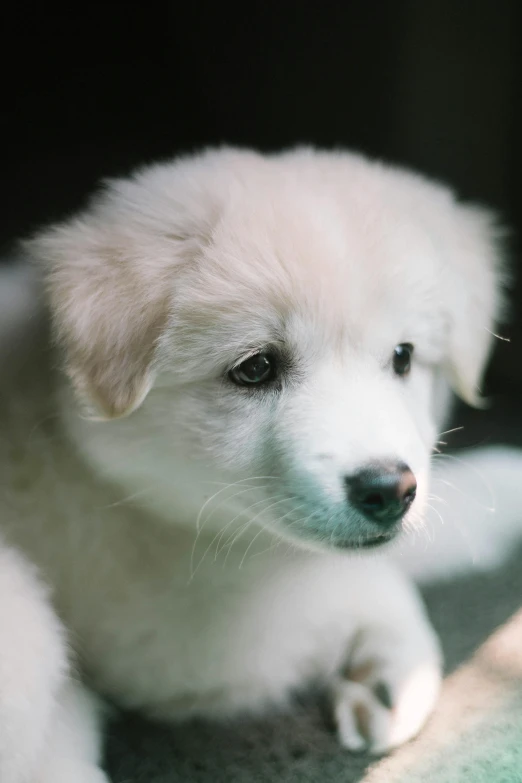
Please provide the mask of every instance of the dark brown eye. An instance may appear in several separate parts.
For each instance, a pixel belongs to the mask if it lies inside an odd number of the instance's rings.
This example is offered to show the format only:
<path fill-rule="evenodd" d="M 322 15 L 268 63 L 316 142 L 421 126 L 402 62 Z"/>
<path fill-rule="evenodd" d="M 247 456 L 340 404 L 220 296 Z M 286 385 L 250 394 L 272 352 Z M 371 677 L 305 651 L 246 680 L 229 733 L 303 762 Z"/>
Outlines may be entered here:
<path fill-rule="evenodd" d="M 259 353 L 250 357 L 230 371 L 229 378 L 238 385 L 259 385 L 267 382 L 273 379 L 276 373 L 276 364 L 274 358 L 270 355 L 266 353 Z"/>
<path fill-rule="evenodd" d="M 395 373 L 400 376 L 406 376 L 409 372 L 411 368 L 411 360 L 414 348 L 412 344 L 408 343 L 404 343 L 396 346 L 393 356 L 393 368 Z"/>

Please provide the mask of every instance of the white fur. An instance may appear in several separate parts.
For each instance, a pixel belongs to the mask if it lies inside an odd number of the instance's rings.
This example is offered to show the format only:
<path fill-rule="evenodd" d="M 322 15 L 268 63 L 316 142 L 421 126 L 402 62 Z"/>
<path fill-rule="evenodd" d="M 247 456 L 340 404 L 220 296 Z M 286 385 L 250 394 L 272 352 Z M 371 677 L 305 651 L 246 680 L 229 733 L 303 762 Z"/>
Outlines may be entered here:
<path fill-rule="evenodd" d="M 447 378 L 464 398 L 475 402 L 500 304 L 501 277 L 493 219 L 483 211 L 458 205 L 451 192 L 420 177 L 351 155 L 303 150 L 270 157 L 234 150 L 221 150 L 142 170 L 132 179 L 114 182 L 82 215 L 37 237 L 26 246 L 42 271 L 55 331 L 67 373 L 88 415 L 80 415 L 70 387 L 53 370 L 46 351 L 47 336 L 37 319 L 27 326 L 26 343 L 5 361 L 0 519 L 15 573 L 0 573 L 0 609 L 13 629 L 0 649 L 0 672 L 11 671 L 14 697 L 0 687 L 0 778 L 3 783 L 84 783 L 104 780 L 98 765 L 98 707 L 64 669 L 65 643 L 49 599 L 14 546 L 36 565 L 54 593 L 52 604 L 69 632 L 69 643 L 91 685 L 120 703 L 170 721 L 192 715 L 217 716 L 284 703 L 293 691 L 315 680 L 330 686 L 341 742 L 352 750 L 386 751 L 417 734 L 435 704 L 441 677 L 441 653 L 418 597 L 396 563 L 418 573 L 424 538 L 413 552 L 399 542 L 393 555 L 361 555 L 339 547 L 358 545 L 378 527 L 359 516 L 346 500 L 343 477 L 378 459 L 407 462 L 418 478 L 418 497 L 403 523 L 408 530 L 421 530 L 427 507 L 441 501 L 430 496 L 430 455 L 448 403 Z M 252 352 L 275 345 L 289 365 L 280 388 L 254 394 L 233 386 L 226 372 Z M 409 378 L 394 377 L 390 362 L 395 345 L 415 343 L 414 363 Z M 448 544 L 457 534 L 454 527 L 437 536 L 432 558 L 459 568 L 463 555 Z M 506 464 L 518 471 L 522 458 L 513 451 L 492 477 L 504 481 Z M 1 743 L 23 724 L 25 743 Z M 384 685 L 395 709 L 389 710 L 378 698 Z M 491 455 L 472 457 L 489 473 Z M 19 579 L 24 600 L 17 602 L 11 586 Z M 488 527 L 479 525 L 488 551 Z M 501 541 L 512 540 L 507 525 Z"/>

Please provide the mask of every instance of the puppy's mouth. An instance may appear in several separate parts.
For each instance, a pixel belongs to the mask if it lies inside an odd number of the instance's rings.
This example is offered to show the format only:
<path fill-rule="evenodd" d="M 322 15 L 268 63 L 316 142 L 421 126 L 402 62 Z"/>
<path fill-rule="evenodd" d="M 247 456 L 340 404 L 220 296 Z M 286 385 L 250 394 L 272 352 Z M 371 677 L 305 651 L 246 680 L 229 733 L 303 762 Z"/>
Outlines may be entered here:
<path fill-rule="evenodd" d="M 335 542 L 335 548 L 357 550 L 364 550 L 377 548 L 386 544 L 395 539 L 401 529 L 399 527 L 393 531 L 389 531 L 353 540 L 339 540 Z"/>

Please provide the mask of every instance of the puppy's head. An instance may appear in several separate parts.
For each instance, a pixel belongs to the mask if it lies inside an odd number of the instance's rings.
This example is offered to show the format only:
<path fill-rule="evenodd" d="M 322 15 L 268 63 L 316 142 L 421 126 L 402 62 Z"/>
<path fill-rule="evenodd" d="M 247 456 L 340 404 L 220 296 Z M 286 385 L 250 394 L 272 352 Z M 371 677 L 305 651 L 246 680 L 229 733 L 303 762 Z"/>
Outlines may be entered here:
<path fill-rule="evenodd" d="M 212 481 L 235 485 L 234 506 L 223 504 L 217 518 L 239 506 L 246 518 L 301 542 L 344 547 L 371 546 L 391 539 L 403 522 L 419 518 L 426 493 L 429 459 L 436 433 L 437 389 L 443 374 L 462 398 L 475 404 L 500 304 L 495 224 L 487 212 L 458 204 L 449 191 L 414 175 L 375 164 L 357 156 L 300 151 L 272 157 L 226 150 L 147 169 L 128 180 L 113 182 L 85 214 L 34 239 L 28 247 L 44 265 L 56 336 L 63 348 L 67 372 L 82 401 L 101 418 L 117 421 L 89 425 L 108 433 L 101 451 L 135 481 L 153 481 L 175 520 L 193 521 Z"/>

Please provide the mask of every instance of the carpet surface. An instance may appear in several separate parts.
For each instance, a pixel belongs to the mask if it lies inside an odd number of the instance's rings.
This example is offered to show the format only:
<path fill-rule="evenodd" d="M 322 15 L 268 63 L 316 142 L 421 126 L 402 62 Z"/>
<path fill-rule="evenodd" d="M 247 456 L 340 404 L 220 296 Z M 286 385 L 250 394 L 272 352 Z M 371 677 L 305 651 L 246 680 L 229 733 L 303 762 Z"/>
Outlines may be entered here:
<path fill-rule="evenodd" d="M 487 574 L 473 574 L 424 591 L 432 621 L 442 639 L 446 660 L 446 679 L 437 711 L 420 737 L 387 758 L 376 761 L 364 756 L 353 756 L 338 747 L 323 698 L 311 695 L 297 702 L 291 712 L 261 720 L 232 723 L 225 726 L 195 723 L 173 729 L 155 726 L 132 715 L 122 716 L 110 726 L 106 754 L 106 765 L 115 783 L 331 783 L 486 783 L 522 783 L 522 611 L 522 545 L 500 569 Z M 516 411 L 511 416 L 504 410 L 502 416 L 465 419 L 468 426 L 453 445 L 471 445 L 488 442 L 522 443 L 522 424 Z"/>

